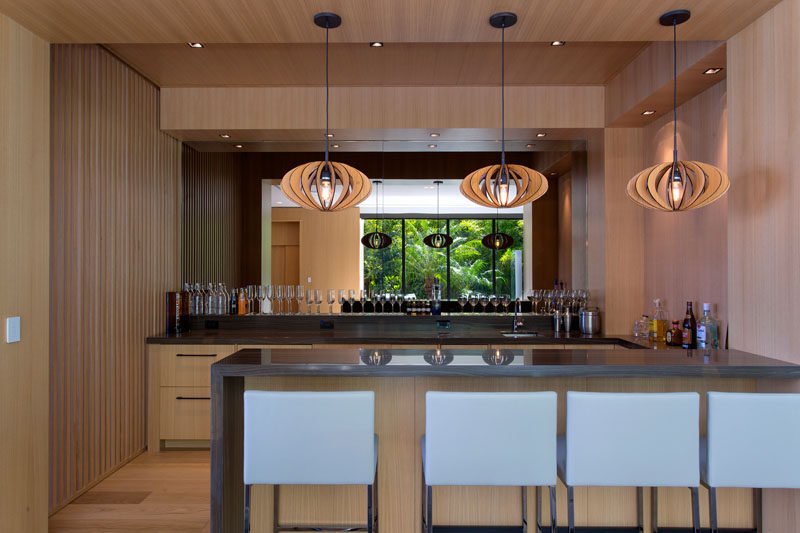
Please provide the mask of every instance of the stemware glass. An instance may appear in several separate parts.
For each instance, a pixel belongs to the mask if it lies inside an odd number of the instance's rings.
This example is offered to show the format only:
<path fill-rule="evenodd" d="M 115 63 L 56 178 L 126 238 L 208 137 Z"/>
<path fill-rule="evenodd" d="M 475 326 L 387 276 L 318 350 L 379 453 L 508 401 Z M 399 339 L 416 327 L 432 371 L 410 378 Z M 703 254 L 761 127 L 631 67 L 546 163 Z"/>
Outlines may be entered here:
<path fill-rule="evenodd" d="M 258 314 L 263 314 L 263 303 L 265 296 L 264 286 L 258 285 L 256 288 L 256 297 L 258 305 L 256 312 Z"/>
<path fill-rule="evenodd" d="M 341 314 L 343 313 L 344 305 L 346 298 L 347 294 L 345 289 L 340 289 L 338 295 L 339 293 L 338 303 L 339 301 L 340 307 L 339 313 Z"/>
<path fill-rule="evenodd" d="M 544 314 L 551 314 L 551 306 L 552 300 L 553 290 L 544 290 L 543 294 Z"/>
<path fill-rule="evenodd" d="M 476 312 L 477 305 L 479 301 L 478 295 L 476 294 L 470 294 L 468 301 L 471 307 L 471 312 L 474 313 Z"/>
<path fill-rule="evenodd" d="M 508 295 L 503 295 L 500 300 L 503 307 L 503 313 L 506 314 L 508 313 L 508 308 L 510 304 L 510 296 Z"/>
<path fill-rule="evenodd" d="M 490 303 L 492 308 L 492 312 L 497 312 L 498 306 L 498 297 L 495 295 L 491 295 L 490 298 Z"/>
<path fill-rule="evenodd" d="M 329 305 L 329 314 L 333 315 L 333 305 L 336 301 L 336 293 L 335 289 L 329 289 L 328 292 L 327 297 L 327 301 Z"/>
<path fill-rule="evenodd" d="M 295 297 L 297 304 L 297 315 L 302 314 L 302 302 L 305 296 L 305 291 L 301 285 L 295 285 Z"/>
<path fill-rule="evenodd" d="M 273 286 L 270 284 L 264 286 L 264 294 L 266 302 L 266 307 L 265 312 L 269 313 L 273 313 L 274 308 L 273 303 L 274 295 Z"/>
<path fill-rule="evenodd" d="M 531 303 L 531 312 L 532 314 L 536 314 L 536 295 L 538 291 L 536 290 L 529 290 L 526 292 L 526 296 L 527 300 Z"/>
<path fill-rule="evenodd" d="M 486 295 L 481 295 L 480 298 L 480 304 L 482 308 L 482 312 L 486 314 L 486 308 L 488 305 L 490 300 L 488 296 Z"/>
<path fill-rule="evenodd" d="M 355 302 L 355 291 L 354 289 L 350 289 L 349 291 L 348 289 L 348 298 L 350 305 L 350 311 L 352 314 L 355 308 L 354 306 Z"/>
<path fill-rule="evenodd" d="M 315 289 L 314 292 L 314 302 L 316 303 L 317 307 L 317 314 L 319 315 L 321 314 L 321 310 L 320 308 L 323 301 L 322 296 L 322 291 L 319 289 Z"/>
<path fill-rule="evenodd" d="M 397 303 L 397 295 L 395 294 L 389 294 L 389 304 L 390 302 L 389 308 L 389 312 L 394 312 L 395 306 L 396 301 Z"/>
<path fill-rule="evenodd" d="M 282 309 L 283 289 L 285 288 L 281 285 L 276 285 L 274 288 L 274 298 L 278 305 L 278 313 L 276 314 L 283 315 Z"/>
<path fill-rule="evenodd" d="M 458 298 L 458 303 L 460 307 L 460 313 L 464 315 L 464 308 L 468 300 L 467 295 L 463 295 Z"/>
<path fill-rule="evenodd" d="M 387 312 L 386 307 L 386 302 L 387 298 L 385 293 L 381 293 L 379 297 L 380 298 L 381 308 L 383 313 Z"/>
<path fill-rule="evenodd" d="M 373 290 L 371 294 L 371 299 L 373 307 L 373 312 L 375 313 L 379 313 L 378 308 L 378 302 L 379 298 L 378 294 L 376 290 Z"/>
<path fill-rule="evenodd" d="M 366 309 L 365 304 L 367 300 L 366 294 L 365 290 L 361 289 L 359 295 L 359 300 L 361 307 L 361 314 L 364 314 Z"/>
<path fill-rule="evenodd" d="M 306 292 L 307 314 L 311 315 L 312 313 L 312 305 L 314 302 L 314 291 L 311 289 L 307 289 Z"/>
<path fill-rule="evenodd" d="M 294 286 L 288 284 L 285 288 L 284 296 L 286 303 L 287 310 L 286 313 L 288 314 L 292 314 L 292 307 L 291 300 L 294 299 Z"/>

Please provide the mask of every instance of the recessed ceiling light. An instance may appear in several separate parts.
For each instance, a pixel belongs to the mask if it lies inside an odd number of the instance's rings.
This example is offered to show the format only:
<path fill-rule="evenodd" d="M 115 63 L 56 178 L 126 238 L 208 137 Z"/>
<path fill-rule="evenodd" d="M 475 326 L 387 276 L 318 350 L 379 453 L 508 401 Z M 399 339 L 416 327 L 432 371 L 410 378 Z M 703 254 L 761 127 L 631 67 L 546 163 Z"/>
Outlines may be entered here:
<path fill-rule="evenodd" d="M 204 46 L 202 43 L 198 42 L 188 42 L 187 45 L 192 48 L 203 48 Z"/>
<path fill-rule="evenodd" d="M 226 133 L 222 133 L 221 135 L 220 133 L 220 137 L 226 139 L 230 138 L 230 135 Z"/>
<path fill-rule="evenodd" d="M 431 134 L 430 132 L 430 137 L 439 137 L 440 135 L 440 134 L 436 132 L 432 132 Z"/>
<path fill-rule="evenodd" d="M 370 47 L 383 47 L 383 42 L 370 42 Z"/>
<path fill-rule="evenodd" d="M 559 175 L 555 172 L 552 172 L 551 171 L 550 176 L 556 176 Z"/>
<path fill-rule="evenodd" d="M 334 136 L 334 134 L 332 133 L 328 133 L 326 134 L 328 138 L 333 138 Z"/>
<path fill-rule="evenodd" d="M 532 144 L 526 144 L 526 148 L 532 148 L 536 145 Z"/>
<path fill-rule="evenodd" d="M 332 147 L 335 148 L 339 148 L 339 144 L 333 144 Z"/>
<path fill-rule="evenodd" d="M 655 114 L 655 110 L 646 110 L 641 113 L 642 115 L 647 116 Z"/>
<path fill-rule="evenodd" d="M 550 42 L 551 46 L 563 46 L 567 43 L 565 41 L 561 41 L 558 40 Z"/>
<path fill-rule="evenodd" d="M 430 144 L 429 143 L 428 148 L 435 148 L 438 146 L 435 144 Z"/>
<path fill-rule="evenodd" d="M 541 138 L 546 136 L 546 133 L 542 132 L 536 134 L 537 137 Z"/>
<path fill-rule="evenodd" d="M 244 148 L 243 147 L 243 145 L 241 144 L 237 144 L 233 146 L 238 149 Z"/>
<path fill-rule="evenodd" d="M 719 72 L 724 69 L 720 67 L 711 67 L 713 68 L 709 68 L 703 72 L 706 75 L 711 75 L 719 73 Z"/>

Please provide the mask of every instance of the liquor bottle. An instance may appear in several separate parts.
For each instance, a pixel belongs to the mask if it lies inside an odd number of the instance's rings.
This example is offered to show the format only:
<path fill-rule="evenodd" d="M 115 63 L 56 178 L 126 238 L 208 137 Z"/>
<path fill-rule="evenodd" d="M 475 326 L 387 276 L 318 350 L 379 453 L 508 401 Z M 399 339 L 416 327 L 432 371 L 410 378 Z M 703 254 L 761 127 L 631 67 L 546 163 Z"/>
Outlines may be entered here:
<path fill-rule="evenodd" d="M 190 292 L 191 294 L 189 283 L 185 282 L 183 285 L 183 289 L 180 293 L 180 312 L 181 316 L 185 316 L 191 314 L 190 307 L 191 306 L 190 299 Z"/>
<path fill-rule="evenodd" d="M 194 283 L 194 290 L 192 294 L 192 303 L 191 307 L 192 311 L 192 314 L 199 315 L 203 315 L 202 294 L 199 283 Z"/>
<path fill-rule="evenodd" d="M 238 314 L 238 296 L 237 289 L 232 289 L 231 291 L 229 303 L 229 314 L 234 315 Z"/>
<path fill-rule="evenodd" d="M 719 348 L 719 327 L 718 323 L 711 314 L 711 305 L 708 303 L 703 303 L 703 316 L 697 324 L 696 334 L 697 344 L 697 348 L 710 348 L 715 349 Z"/>
<path fill-rule="evenodd" d="M 408 314 L 408 302 L 403 298 L 400 304 L 400 312 L 403 314 Z"/>
<path fill-rule="evenodd" d="M 686 349 L 697 349 L 696 328 L 697 325 L 695 317 L 693 313 L 692 302 L 688 300 L 687 304 L 686 315 L 683 322 L 682 347 Z"/>
<path fill-rule="evenodd" d="M 665 336 L 666 344 L 670 346 L 680 346 L 682 343 L 682 332 L 679 326 L 680 323 L 679 320 L 672 320 L 672 327 L 666 332 Z"/>
<path fill-rule="evenodd" d="M 341 303 L 341 313 L 350 313 L 352 312 L 352 308 L 350 303 L 347 298 L 342 298 Z"/>
<path fill-rule="evenodd" d="M 654 342 L 664 342 L 667 328 L 667 316 L 662 306 L 662 302 L 660 298 L 653 299 L 654 305 L 654 309 L 652 317 L 649 320 L 649 337 Z"/>
<path fill-rule="evenodd" d="M 395 313 L 400 313 L 402 309 L 402 296 L 398 296 L 396 300 L 392 303 L 392 312 Z"/>
<path fill-rule="evenodd" d="M 238 302 L 237 315 L 246 315 L 248 307 L 248 301 L 246 292 L 243 287 L 239 292 L 238 298 Z"/>
<path fill-rule="evenodd" d="M 360 314 L 364 312 L 364 308 L 362 302 L 364 302 L 365 297 L 364 292 L 365 291 L 361 290 L 359 299 L 355 300 L 353 306 L 353 313 L 357 313 Z"/>

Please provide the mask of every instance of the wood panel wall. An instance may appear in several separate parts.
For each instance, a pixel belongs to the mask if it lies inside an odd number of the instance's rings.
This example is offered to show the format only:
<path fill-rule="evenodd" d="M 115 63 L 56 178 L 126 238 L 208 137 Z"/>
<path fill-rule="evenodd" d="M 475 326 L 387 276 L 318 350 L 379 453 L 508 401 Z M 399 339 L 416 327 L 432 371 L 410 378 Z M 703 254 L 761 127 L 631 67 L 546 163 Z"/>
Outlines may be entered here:
<path fill-rule="evenodd" d="M 50 365 L 51 369 L 50 508 L 55 510 L 142 451 L 146 444 L 145 337 L 164 330 L 164 292 L 178 287 L 180 234 L 180 143 L 159 130 L 159 90 L 98 45 L 54 45 L 51 52 L 52 91 L 51 232 Z"/>
<path fill-rule="evenodd" d="M 723 321 L 723 341 L 727 316 L 727 220 L 728 200 L 726 195 L 706 208 L 686 212 L 670 213 L 644 210 L 644 274 L 645 286 L 642 312 L 651 312 L 653 298 L 660 297 L 665 300 L 665 308 L 671 318 L 681 319 L 685 312 L 685 302 L 694 301 L 696 317 L 702 315 L 702 302 L 709 302 L 715 306 L 715 316 Z M 703 161 L 727 170 L 726 82 L 722 81 L 678 108 L 678 159 Z M 673 121 L 670 113 L 644 128 L 644 166 L 672 160 L 673 138 Z"/>
<path fill-rule="evenodd" d="M 242 154 L 201 152 L 184 145 L 182 149 L 182 206 L 181 279 L 191 283 L 224 282 L 229 287 L 238 287 L 241 279 L 243 197 L 241 184 L 243 159 Z M 260 201 L 256 205 L 260 208 Z"/>
<path fill-rule="evenodd" d="M 574 287 L 572 277 L 572 252 L 573 240 L 572 219 L 573 215 L 572 210 L 572 181 L 571 176 L 568 172 L 567 174 L 559 177 L 555 180 L 558 188 L 558 277 L 565 282 L 565 286 L 570 288 Z"/>
<path fill-rule="evenodd" d="M 0 157 L 0 241 L 4 249 L 0 256 L 0 317 L 3 336 L 0 342 L 0 497 L 0 514 L 3 531 L 45 532 L 47 528 L 48 341 L 49 279 L 49 214 L 46 202 L 49 191 L 49 44 L 5 16 L 0 14 Z M 5 343 L 5 317 L 21 316 L 21 343 Z"/>
<path fill-rule="evenodd" d="M 798 238 L 800 231 L 800 144 L 800 108 L 797 104 L 797 96 L 800 91 L 800 36 L 796 29 L 800 23 L 800 0 L 784 0 L 728 41 L 728 132 L 730 189 L 728 201 L 728 287 L 730 346 L 800 364 L 800 330 L 797 326 L 795 309 L 800 295 L 800 242 Z M 764 531 L 780 533 L 799 530 L 800 525 L 800 490 L 769 490 L 764 493 Z M 779 384 L 760 384 L 760 390 L 768 392 L 800 392 L 800 381 L 791 381 Z"/>

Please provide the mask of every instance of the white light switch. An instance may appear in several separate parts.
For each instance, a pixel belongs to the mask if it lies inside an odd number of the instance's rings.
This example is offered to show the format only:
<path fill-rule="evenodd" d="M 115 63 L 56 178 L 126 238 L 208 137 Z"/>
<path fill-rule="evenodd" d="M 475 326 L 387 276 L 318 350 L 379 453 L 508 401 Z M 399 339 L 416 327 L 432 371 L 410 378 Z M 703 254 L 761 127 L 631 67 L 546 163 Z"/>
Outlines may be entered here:
<path fill-rule="evenodd" d="M 21 334 L 20 317 L 10 317 L 6 319 L 6 342 L 11 343 L 20 342 Z"/>
<path fill-rule="evenodd" d="M 312 282 L 312 278 L 310 277 L 311 276 L 307 277 L 307 283 L 311 283 Z"/>

